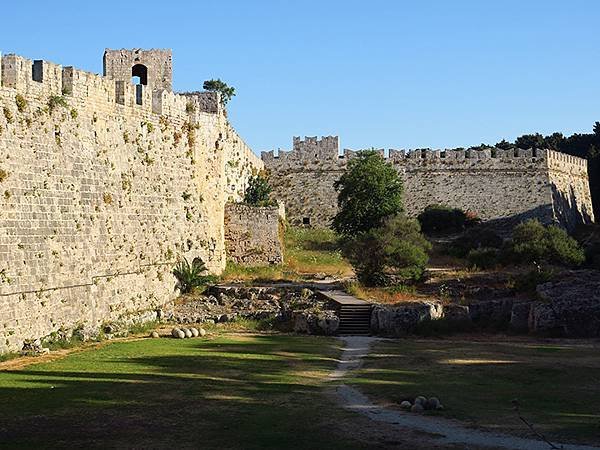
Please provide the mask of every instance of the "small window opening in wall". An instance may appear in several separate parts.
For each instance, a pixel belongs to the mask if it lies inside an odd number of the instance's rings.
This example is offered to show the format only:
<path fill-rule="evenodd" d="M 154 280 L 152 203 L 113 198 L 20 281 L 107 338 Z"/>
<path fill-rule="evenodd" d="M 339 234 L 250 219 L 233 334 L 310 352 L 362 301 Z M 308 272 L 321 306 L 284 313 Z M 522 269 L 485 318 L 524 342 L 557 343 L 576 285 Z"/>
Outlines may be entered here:
<path fill-rule="evenodd" d="M 147 85 L 148 77 L 148 70 L 146 66 L 141 64 L 137 64 L 132 67 L 132 84 L 137 85 L 141 84 L 143 85 Z"/>
<path fill-rule="evenodd" d="M 310 218 L 308 217 L 304 217 L 302 220 L 303 225 L 310 225 Z"/>

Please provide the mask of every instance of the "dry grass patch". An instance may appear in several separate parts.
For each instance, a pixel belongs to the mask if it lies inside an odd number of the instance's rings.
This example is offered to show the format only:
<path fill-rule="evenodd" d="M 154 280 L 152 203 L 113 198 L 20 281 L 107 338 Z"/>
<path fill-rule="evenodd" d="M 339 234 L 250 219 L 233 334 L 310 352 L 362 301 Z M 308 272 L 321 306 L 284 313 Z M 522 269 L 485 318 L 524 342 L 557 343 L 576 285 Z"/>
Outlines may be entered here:
<path fill-rule="evenodd" d="M 362 368 L 348 381 L 382 403 L 397 405 L 403 400 L 422 395 L 439 397 L 445 407 L 444 417 L 459 419 L 474 426 L 530 437 L 529 432 L 519 420 L 513 408 L 512 399 L 519 399 L 522 414 L 535 425 L 537 429 L 556 440 L 600 444 L 600 413 L 597 406 L 600 402 L 598 383 L 600 379 L 600 342 L 555 340 L 536 341 L 523 338 L 511 338 L 476 340 L 442 339 L 398 340 L 377 343 Z"/>

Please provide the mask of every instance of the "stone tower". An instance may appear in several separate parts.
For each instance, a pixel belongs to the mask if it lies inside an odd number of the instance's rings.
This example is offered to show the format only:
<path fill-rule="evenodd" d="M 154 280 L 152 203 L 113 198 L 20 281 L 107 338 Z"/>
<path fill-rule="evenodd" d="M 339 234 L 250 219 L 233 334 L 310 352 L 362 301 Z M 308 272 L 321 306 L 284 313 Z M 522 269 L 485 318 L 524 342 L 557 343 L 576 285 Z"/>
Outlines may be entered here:
<path fill-rule="evenodd" d="M 103 61 L 103 75 L 118 81 L 125 81 L 130 82 L 132 77 L 138 76 L 140 80 L 140 84 L 148 86 L 150 90 L 165 90 L 172 91 L 172 51 L 169 49 L 153 49 L 149 50 L 137 49 L 128 50 L 124 49 L 117 50 L 105 49 Z"/>

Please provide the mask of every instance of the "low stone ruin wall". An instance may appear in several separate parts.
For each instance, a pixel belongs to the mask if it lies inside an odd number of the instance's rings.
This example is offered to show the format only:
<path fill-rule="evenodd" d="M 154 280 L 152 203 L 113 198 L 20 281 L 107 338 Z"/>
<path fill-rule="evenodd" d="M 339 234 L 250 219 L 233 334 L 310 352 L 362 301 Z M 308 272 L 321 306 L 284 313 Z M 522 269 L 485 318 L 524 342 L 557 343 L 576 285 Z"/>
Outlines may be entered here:
<path fill-rule="evenodd" d="M 472 303 L 468 305 L 448 304 L 432 301 L 418 301 L 392 305 L 374 305 L 371 318 L 371 330 L 373 334 L 385 336 L 396 337 L 421 332 L 429 327 L 437 328 L 444 331 L 465 331 L 471 329 L 500 328 L 519 333 L 527 333 L 560 337 L 600 337 L 600 271 L 580 270 L 563 272 L 553 281 L 538 285 L 535 298 L 529 300 L 517 299 L 510 297 Z"/>
<path fill-rule="evenodd" d="M 315 290 L 300 286 L 288 287 L 260 287 L 214 286 L 202 297 L 189 297 L 183 296 L 177 303 L 170 319 L 181 324 L 223 323 L 243 319 L 264 320 L 270 322 L 281 330 L 312 334 L 329 335 L 336 334 L 339 326 L 339 319 L 331 306 L 316 295 Z"/>
<path fill-rule="evenodd" d="M 225 211 L 225 235 L 226 249 L 228 260 L 246 266 L 274 265 L 283 263 L 282 227 L 280 223 L 281 211 L 282 206 L 264 207 L 256 207 L 243 204 L 227 204 Z"/>
<path fill-rule="evenodd" d="M 512 312 L 514 308 L 517 308 L 524 303 L 514 303 L 513 298 L 503 298 L 494 300 L 474 303 L 469 305 L 449 304 L 444 304 L 438 301 L 410 301 L 393 305 L 386 305 L 378 304 L 374 305 L 371 317 L 371 332 L 376 335 L 391 337 L 399 337 L 414 334 L 427 333 L 428 328 L 438 329 L 445 331 L 464 331 L 477 327 L 504 327 L 513 325 Z"/>
<path fill-rule="evenodd" d="M 538 285 L 536 295 L 531 298 L 502 297 L 483 301 L 475 301 L 468 305 L 435 301 L 411 301 L 395 304 L 373 304 L 371 316 L 371 333 L 378 336 L 391 337 L 401 337 L 413 334 L 446 333 L 471 331 L 475 330 L 506 331 L 561 337 L 600 337 L 600 271 L 580 270 L 561 273 L 554 281 Z M 230 322 L 242 318 L 268 321 L 279 330 L 310 334 L 333 335 L 338 333 L 340 322 L 335 306 L 329 303 L 316 293 L 320 287 L 314 285 L 281 285 L 267 287 L 213 286 L 204 296 L 182 296 L 165 318 L 181 324 Z"/>

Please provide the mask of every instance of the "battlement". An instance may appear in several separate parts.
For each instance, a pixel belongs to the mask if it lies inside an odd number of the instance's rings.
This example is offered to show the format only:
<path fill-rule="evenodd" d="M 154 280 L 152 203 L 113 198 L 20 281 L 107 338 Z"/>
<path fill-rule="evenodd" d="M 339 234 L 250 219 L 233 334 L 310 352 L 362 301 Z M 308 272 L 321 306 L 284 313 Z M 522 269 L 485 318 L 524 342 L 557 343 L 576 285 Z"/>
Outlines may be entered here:
<path fill-rule="evenodd" d="M 293 137 L 293 151 L 302 152 L 307 152 L 318 151 L 326 153 L 334 151 L 332 152 L 338 153 L 339 147 L 338 136 L 325 136 L 320 139 L 316 137 L 305 137 L 303 140 L 299 137 Z"/>
<path fill-rule="evenodd" d="M 298 161 L 303 163 L 312 160 L 324 160 L 333 161 L 338 159 L 339 155 L 339 143 L 338 136 L 325 136 L 320 139 L 316 137 L 306 137 L 302 139 L 299 137 L 293 137 L 293 149 L 290 151 L 269 151 L 260 153 L 264 162 L 270 161 L 281 160 Z"/>
<path fill-rule="evenodd" d="M 489 148 L 487 149 L 440 150 L 424 149 L 407 150 L 389 149 L 373 149 L 394 165 L 409 167 L 421 167 L 444 165 L 457 167 L 463 164 L 469 166 L 476 165 L 523 166 L 527 163 L 546 168 L 549 160 L 554 164 L 569 164 L 587 171 L 587 161 L 584 159 L 549 150 L 532 148 L 528 149 L 511 149 Z M 335 171 L 336 167 L 343 168 L 349 160 L 357 156 L 362 150 L 345 149 L 340 154 L 337 136 L 327 136 L 320 139 L 316 137 L 293 138 L 293 149 L 289 151 L 272 151 L 262 152 L 261 157 L 266 164 L 274 168 L 291 169 L 301 169 L 315 165 L 322 167 L 326 163 Z"/>
<path fill-rule="evenodd" d="M 393 162 L 405 159 L 412 160 L 417 160 L 421 159 L 428 160 L 439 160 L 443 159 L 452 160 L 477 159 L 515 159 L 528 158 L 545 159 L 547 153 L 543 150 L 535 149 L 515 149 L 505 150 L 497 148 L 478 150 L 472 149 L 458 150 L 433 150 L 427 149 L 407 150 L 409 151 L 390 149 L 388 159 Z"/>
<path fill-rule="evenodd" d="M 587 169 L 587 160 L 583 158 L 577 157 L 560 152 L 555 151 L 551 150 L 547 150 L 547 157 L 550 162 L 555 163 L 570 164 L 574 166 L 579 166 Z"/>
<path fill-rule="evenodd" d="M 168 89 L 161 83 L 133 84 L 130 76 L 125 79 L 117 79 L 88 72 L 69 66 L 63 66 L 47 61 L 30 59 L 13 54 L 2 55 L 0 67 L 0 88 L 14 89 L 23 95 L 33 96 L 44 102 L 51 96 L 65 96 L 87 103 L 99 102 L 139 109 L 142 113 L 166 115 L 187 119 L 201 113 L 220 114 L 222 110 L 219 94 L 215 92 L 198 92 L 179 94 L 172 92 L 169 78 Z M 170 60 L 170 50 L 151 50 L 139 55 L 159 55 Z M 159 88 L 152 88 L 158 84 Z"/>
<path fill-rule="evenodd" d="M 452 150 L 428 149 L 401 150 L 395 149 L 373 149 L 393 164 L 414 166 L 421 164 L 425 165 L 439 163 L 450 162 L 454 165 L 463 161 L 470 164 L 479 160 L 500 161 L 505 164 L 517 163 L 522 164 L 526 159 L 533 163 L 543 164 L 548 160 L 563 164 L 571 164 L 587 170 L 587 160 L 550 150 L 532 148 L 528 149 L 510 149 L 490 148 L 481 150 L 477 149 Z M 316 137 L 293 137 L 293 150 L 285 151 L 268 151 L 262 152 L 261 156 L 264 162 L 275 167 L 282 164 L 292 166 L 296 163 L 305 167 L 308 164 L 321 164 L 326 162 L 344 166 L 347 161 L 357 156 L 362 150 L 345 149 L 340 154 L 338 136 L 327 136 L 320 139 Z"/>
<path fill-rule="evenodd" d="M 45 61 L 39 60 L 35 61 L 13 54 L 2 55 L 0 75 L 1 86 L 18 90 L 23 93 L 30 93 L 34 95 L 60 95 L 62 92 L 62 66 Z"/>

